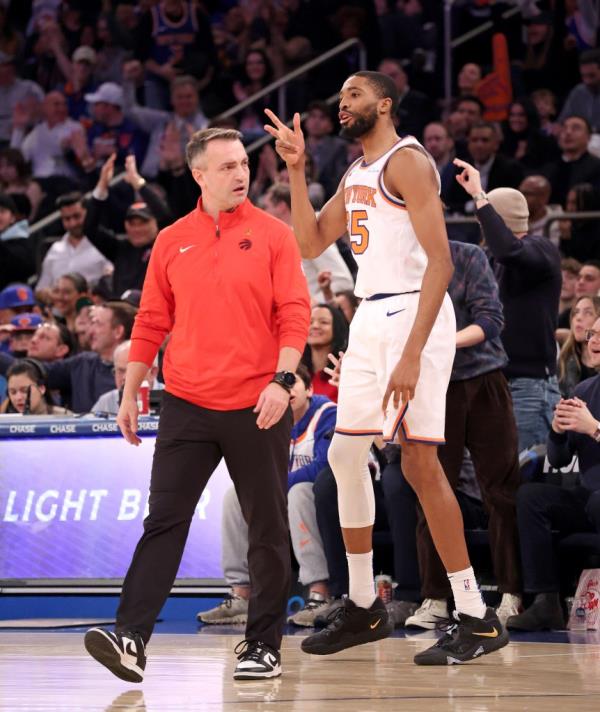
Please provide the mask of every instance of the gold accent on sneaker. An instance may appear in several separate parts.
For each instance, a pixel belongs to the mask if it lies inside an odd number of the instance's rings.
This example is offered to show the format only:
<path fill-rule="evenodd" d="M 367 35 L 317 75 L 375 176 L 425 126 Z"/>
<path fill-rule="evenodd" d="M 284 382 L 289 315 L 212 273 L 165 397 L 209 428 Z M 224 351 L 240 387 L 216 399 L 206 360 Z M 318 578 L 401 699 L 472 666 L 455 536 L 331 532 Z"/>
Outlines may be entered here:
<path fill-rule="evenodd" d="M 473 635 L 474 635 L 481 637 L 492 638 L 496 638 L 500 635 L 499 634 L 498 630 L 494 627 L 492 632 L 474 632 L 473 630 Z"/>

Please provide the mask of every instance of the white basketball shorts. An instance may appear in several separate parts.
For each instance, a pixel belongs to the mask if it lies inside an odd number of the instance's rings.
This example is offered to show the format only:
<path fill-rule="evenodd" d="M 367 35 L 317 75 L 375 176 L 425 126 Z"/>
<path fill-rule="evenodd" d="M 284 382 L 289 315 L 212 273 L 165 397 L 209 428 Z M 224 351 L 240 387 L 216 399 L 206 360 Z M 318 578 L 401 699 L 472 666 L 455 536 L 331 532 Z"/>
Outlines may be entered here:
<path fill-rule="evenodd" d="M 408 293 L 369 301 L 365 299 L 361 303 L 350 326 L 349 345 L 342 362 L 338 399 L 336 432 L 345 435 L 382 435 L 385 441 L 394 441 L 401 427 L 406 440 L 436 444 L 444 444 L 446 396 L 456 349 L 456 323 L 454 310 L 450 297 L 446 294 L 440 311 L 421 355 L 420 374 L 413 399 L 408 403 L 400 403 L 398 409 L 394 408 L 392 395 L 384 414 L 383 400 L 392 370 L 399 361 L 416 316 L 420 293 Z"/>

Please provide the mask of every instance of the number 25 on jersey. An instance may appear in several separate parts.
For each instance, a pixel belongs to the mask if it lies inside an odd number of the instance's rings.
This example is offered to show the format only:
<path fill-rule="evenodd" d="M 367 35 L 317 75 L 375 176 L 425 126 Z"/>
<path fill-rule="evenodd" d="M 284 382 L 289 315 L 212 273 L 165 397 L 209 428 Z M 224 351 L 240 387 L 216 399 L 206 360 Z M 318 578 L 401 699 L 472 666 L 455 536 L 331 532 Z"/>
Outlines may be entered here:
<path fill-rule="evenodd" d="M 353 253 L 359 255 L 364 253 L 368 247 L 369 243 L 369 228 L 363 223 L 368 219 L 368 214 L 366 210 L 354 210 L 347 213 L 348 229 Z"/>

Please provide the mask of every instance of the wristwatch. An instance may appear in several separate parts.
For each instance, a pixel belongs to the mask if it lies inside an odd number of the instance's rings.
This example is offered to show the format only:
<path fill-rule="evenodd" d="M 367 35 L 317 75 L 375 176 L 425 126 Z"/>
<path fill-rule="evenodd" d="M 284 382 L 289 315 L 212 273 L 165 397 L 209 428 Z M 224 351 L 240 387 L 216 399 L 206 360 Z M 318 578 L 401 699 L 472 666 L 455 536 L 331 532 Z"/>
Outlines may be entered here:
<path fill-rule="evenodd" d="M 488 200 L 487 194 L 483 191 L 480 191 L 472 197 L 473 201 L 476 202 L 479 200 Z"/>
<path fill-rule="evenodd" d="M 591 437 L 598 443 L 600 443 L 600 422 L 596 422 L 596 430 L 592 433 Z"/>
<path fill-rule="evenodd" d="M 280 371 L 275 373 L 273 377 L 271 382 L 275 383 L 279 385 L 284 388 L 289 394 L 296 382 L 296 377 L 295 373 L 288 371 Z"/>

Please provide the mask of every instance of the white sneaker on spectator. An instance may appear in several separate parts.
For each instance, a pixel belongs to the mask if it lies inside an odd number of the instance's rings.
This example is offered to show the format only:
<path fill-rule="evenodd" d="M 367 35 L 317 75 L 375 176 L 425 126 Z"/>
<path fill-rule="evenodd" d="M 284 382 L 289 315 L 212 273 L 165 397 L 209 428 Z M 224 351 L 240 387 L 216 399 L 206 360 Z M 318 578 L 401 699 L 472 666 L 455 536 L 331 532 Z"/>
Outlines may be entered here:
<path fill-rule="evenodd" d="M 408 617 L 405 622 L 405 627 L 417 627 L 433 631 L 440 620 L 448 619 L 449 615 L 447 602 L 446 599 L 432 599 L 426 598 L 414 614 Z"/>
<path fill-rule="evenodd" d="M 395 627 L 404 627 L 407 619 L 411 616 L 414 615 L 419 607 L 419 604 L 415 602 L 396 600 L 394 599 L 385 605 L 390 619 Z"/>
<path fill-rule="evenodd" d="M 523 612 L 522 598 L 520 595 L 514 594 L 504 593 L 500 603 L 496 610 L 496 614 L 502 625 L 506 625 L 507 619 L 512 616 L 517 615 Z"/>
<path fill-rule="evenodd" d="M 311 591 L 304 607 L 288 618 L 288 622 L 297 626 L 304 627 L 313 627 L 316 616 L 322 614 L 329 605 L 332 600 L 317 592 Z"/>
<path fill-rule="evenodd" d="M 343 598 L 334 598 L 329 600 L 326 605 L 321 608 L 314 617 L 313 627 L 320 628 L 326 627 L 330 622 L 334 612 L 339 608 L 343 607 Z"/>
<path fill-rule="evenodd" d="M 246 624 L 248 615 L 248 600 L 234 594 L 227 594 L 222 602 L 214 608 L 206 611 L 202 611 L 197 614 L 197 620 L 205 624 Z"/>

